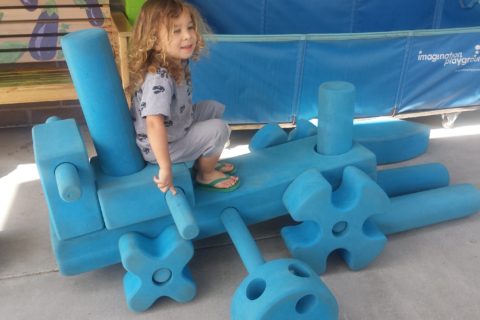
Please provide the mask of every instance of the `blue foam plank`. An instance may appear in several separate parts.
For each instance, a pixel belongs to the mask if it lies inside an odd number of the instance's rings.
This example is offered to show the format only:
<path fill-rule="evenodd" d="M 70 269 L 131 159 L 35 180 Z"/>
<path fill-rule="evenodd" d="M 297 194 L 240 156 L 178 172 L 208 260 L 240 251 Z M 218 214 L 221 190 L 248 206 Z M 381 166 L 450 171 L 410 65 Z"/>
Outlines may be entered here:
<path fill-rule="evenodd" d="M 140 171 L 130 175 L 114 177 L 103 174 L 96 160 L 92 159 L 92 164 L 96 171 L 98 190 L 98 199 L 107 229 L 115 229 L 149 220 L 162 217 L 170 214 L 165 200 L 165 196 L 153 182 L 153 177 L 158 174 L 158 165 L 152 164 L 148 164 Z M 184 163 L 180 164 L 175 164 L 172 168 L 174 179 L 174 185 L 182 189 L 188 199 L 190 206 L 194 206 L 195 202 L 190 171 Z"/>

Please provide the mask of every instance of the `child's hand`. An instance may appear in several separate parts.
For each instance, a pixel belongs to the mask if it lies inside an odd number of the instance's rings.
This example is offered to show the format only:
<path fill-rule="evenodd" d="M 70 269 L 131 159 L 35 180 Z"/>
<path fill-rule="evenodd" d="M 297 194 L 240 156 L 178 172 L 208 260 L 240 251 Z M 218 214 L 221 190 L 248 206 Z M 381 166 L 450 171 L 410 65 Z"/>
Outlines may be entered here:
<path fill-rule="evenodd" d="M 153 180 L 157 185 L 160 190 L 165 193 L 169 190 L 171 191 L 173 195 L 176 195 L 176 190 L 174 186 L 173 185 L 173 176 L 171 170 L 165 170 L 159 169 L 158 177 L 156 176 L 153 177 Z"/>

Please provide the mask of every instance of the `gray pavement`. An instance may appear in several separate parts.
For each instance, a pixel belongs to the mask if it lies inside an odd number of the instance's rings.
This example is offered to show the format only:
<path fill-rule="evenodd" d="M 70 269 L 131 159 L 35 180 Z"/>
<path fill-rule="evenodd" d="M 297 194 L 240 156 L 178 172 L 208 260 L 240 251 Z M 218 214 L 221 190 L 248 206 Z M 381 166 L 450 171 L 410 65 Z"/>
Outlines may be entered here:
<path fill-rule="evenodd" d="M 126 305 L 122 285 L 123 267 L 118 265 L 76 276 L 66 277 L 59 274 L 50 246 L 48 212 L 34 164 L 30 128 L 10 128 L 0 130 L 0 319 L 206 319 L 211 320 L 228 319 L 231 298 L 236 288 L 246 275 L 246 271 L 228 238 L 224 235 L 198 242 L 194 257 L 190 266 L 198 287 L 198 294 L 192 302 L 181 304 L 163 298 L 146 312 L 138 314 L 129 311 Z M 340 308 L 340 320 L 388 320 L 392 319 L 423 320 L 480 319 L 480 214 L 468 218 L 389 236 L 387 245 L 382 253 L 366 270 L 351 272 L 339 258 L 331 257 L 327 273 L 321 277 L 336 297 Z M 480 188 L 480 111 L 462 113 L 452 130 L 440 129 L 440 116 L 414 119 L 432 125 L 436 136 L 453 135 L 432 139 L 427 153 L 416 159 L 396 165 L 430 162 L 441 162 L 449 169 L 452 183 L 471 183 Z M 278 233 L 281 227 L 293 223 L 287 216 L 251 227 L 251 229 L 266 260 L 290 257 Z M 247 142 L 252 133 L 234 131 L 231 148 Z"/>

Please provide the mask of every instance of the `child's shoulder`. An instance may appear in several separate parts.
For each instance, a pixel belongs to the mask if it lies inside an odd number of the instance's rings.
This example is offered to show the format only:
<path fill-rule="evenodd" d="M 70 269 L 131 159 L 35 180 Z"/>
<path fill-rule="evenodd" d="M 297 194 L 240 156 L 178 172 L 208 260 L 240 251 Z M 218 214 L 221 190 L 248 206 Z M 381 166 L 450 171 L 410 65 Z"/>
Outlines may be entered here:
<path fill-rule="evenodd" d="M 147 76 L 153 77 L 160 78 L 170 79 L 170 75 L 167 69 L 163 67 L 159 67 L 153 72 L 149 72 L 148 71 Z"/>
<path fill-rule="evenodd" d="M 170 82 L 173 80 L 172 79 L 166 68 L 161 67 L 153 72 L 147 72 L 146 76 L 145 77 L 145 82 L 147 81 L 160 82 Z"/>

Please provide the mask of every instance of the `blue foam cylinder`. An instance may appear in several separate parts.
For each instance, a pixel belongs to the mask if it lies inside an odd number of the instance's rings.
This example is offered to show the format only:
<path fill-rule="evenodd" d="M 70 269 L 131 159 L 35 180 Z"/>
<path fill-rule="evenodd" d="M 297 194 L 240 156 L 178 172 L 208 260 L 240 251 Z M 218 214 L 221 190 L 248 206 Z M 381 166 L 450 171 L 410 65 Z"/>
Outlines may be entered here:
<path fill-rule="evenodd" d="M 480 211 L 480 190 L 469 184 L 461 184 L 452 186 L 425 191 L 391 198 L 391 204 L 390 209 L 386 213 L 373 216 L 372 221 L 384 234 L 391 234 L 430 225 L 441 222 L 460 218 L 468 216 Z"/>
<path fill-rule="evenodd" d="M 199 228 L 192 213 L 192 210 L 190 206 L 183 190 L 177 188 L 177 194 L 173 195 L 169 190 L 165 196 L 166 202 L 175 223 L 179 233 L 184 239 L 189 240 L 193 239 L 198 236 L 199 232 Z"/>
<path fill-rule="evenodd" d="M 418 165 L 381 170 L 377 174 L 377 182 L 384 191 L 391 197 L 437 188 L 444 187 L 449 184 L 449 176 L 448 169 L 443 165 L 439 163 L 428 163 Z"/>
<path fill-rule="evenodd" d="M 137 172 L 144 167 L 144 162 L 136 145 L 134 129 L 118 73 L 116 67 L 114 58 L 106 32 L 101 29 L 88 29 L 68 34 L 61 39 L 63 52 L 93 141 L 103 172 L 112 176 L 122 176 Z"/>
<path fill-rule="evenodd" d="M 244 222 L 235 208 L 226 208 L 221 215 L 221 219 L 239 254 L 248 272 L 252 273 L 265 263 L 265 262 L 254 240 Z"/>
<path fill-rule="evenodd" d="M 353 125 L 355 94 L 355 88 L 351 83 L 338 81 L 322 83 L 319 88 L 318 122 L 317 133 L 317 144 L 316 149 L 318 153 L 325 155 L 337 155 L 345 153 L 352 148 L 353 138 Z"/>
<path fill-rule="evenodd" d="M 81 196 L 81 185 L 79 175 L 77 169 L 73 164 L 69 163 L 61 163 L 55 170 L 55 176 L 58 190 L 60 198 L 64 201 L 68 202 L 72 202 L 78 200 Z"/>

